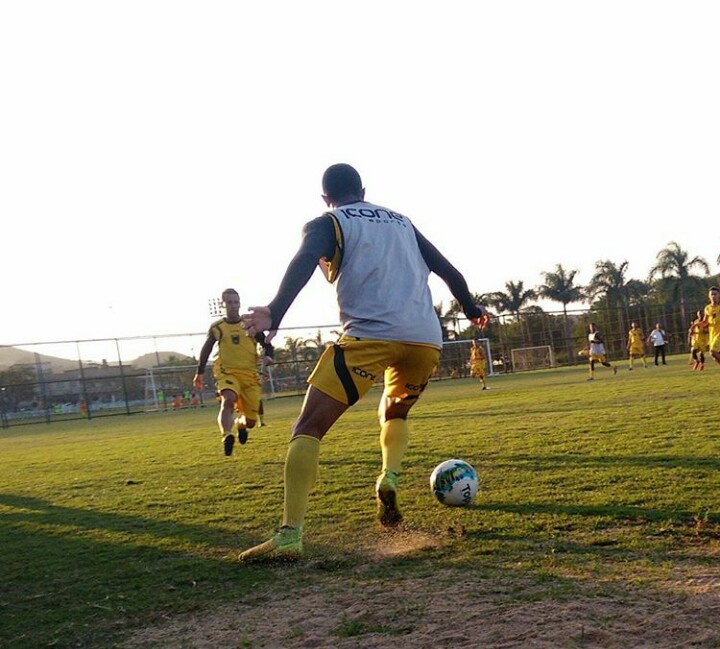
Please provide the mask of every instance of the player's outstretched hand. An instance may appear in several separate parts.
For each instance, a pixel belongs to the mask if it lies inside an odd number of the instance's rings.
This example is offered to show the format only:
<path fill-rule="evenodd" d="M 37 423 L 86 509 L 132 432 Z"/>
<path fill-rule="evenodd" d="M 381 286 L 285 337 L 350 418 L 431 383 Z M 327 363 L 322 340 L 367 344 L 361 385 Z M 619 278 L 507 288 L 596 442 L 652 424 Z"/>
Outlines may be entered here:
<path fill-rule="evenodd" d="M 472 323 L 482 329 L 486 327 L 490 320 L 490 316 L 485 307 L 481 305 L 477 304 L 475 306 L 482 311 L 482 315 L 471 319 Z"/>
<path fill-rule="evenodd" d="M 249 312 L 241 315 L 241 319 L 242 325 L 245 330 L 247 335 L 253 336 L 260 332 L 269 331 L 272 323 L 271 313 L 269 307 L 265 306 L 249 307 Z"/>
<path fill-rule="evenodd" d="M 203 375 L 199 374 L 195 374 L 194 378 L 193 379 L 193 385 L 197 390 L 202 391 L 204 382 Z"/>

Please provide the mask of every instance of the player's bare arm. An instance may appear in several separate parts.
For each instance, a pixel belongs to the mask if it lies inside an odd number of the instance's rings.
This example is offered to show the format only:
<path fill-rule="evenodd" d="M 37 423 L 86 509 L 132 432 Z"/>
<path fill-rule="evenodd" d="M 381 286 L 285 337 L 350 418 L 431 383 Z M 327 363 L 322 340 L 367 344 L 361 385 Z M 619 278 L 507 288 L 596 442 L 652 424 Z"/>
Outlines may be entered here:
<path fill-rule="evenodd" d="M 205 342 L 200 352 L 200 357 L 196 373 L 193 379 L 193 385 L 198 390 L 202 390 L 203 386 L 203 378 L 206 365 L 216 341 L 212 333 L 209 332 Z"/>

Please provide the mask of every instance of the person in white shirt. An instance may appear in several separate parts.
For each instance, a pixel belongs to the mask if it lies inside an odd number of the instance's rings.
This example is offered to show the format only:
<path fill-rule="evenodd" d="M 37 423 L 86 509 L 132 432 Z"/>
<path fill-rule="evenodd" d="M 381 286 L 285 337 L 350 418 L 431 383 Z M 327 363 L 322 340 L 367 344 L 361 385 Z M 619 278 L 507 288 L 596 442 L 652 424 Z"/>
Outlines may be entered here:
<path fill-rule="evenodd" d="M 662 328 L 660 323 L 657 323 L 655 327 L 648 337 L 648 341 L 654 346 L 654 363 L 657 367 L 660 357 L 662 360 L 662 364 L 667 366 L 666 359 L 666 346 L 668 338 L 666 332 Z"/>

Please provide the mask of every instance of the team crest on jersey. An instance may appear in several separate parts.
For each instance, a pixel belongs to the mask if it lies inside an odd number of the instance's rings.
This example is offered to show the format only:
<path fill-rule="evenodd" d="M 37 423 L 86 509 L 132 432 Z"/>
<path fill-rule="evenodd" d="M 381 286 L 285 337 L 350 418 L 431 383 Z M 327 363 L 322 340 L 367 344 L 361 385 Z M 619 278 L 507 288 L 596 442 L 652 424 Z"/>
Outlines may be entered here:
<path fill-rule="evenodd" d="M 231 337 L 231 342 L 236 345 L 239 344 L 240 344 L 240 336 L 237 334 L 233 334 Z"/>

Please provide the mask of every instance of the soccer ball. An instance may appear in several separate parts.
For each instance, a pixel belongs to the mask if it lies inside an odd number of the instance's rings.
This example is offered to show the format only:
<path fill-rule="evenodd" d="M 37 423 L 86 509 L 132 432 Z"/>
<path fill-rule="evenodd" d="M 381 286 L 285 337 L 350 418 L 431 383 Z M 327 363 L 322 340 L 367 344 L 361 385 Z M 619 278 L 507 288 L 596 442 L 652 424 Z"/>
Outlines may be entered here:
<path fill-rule="evenodd" d="M 430 476 L 430 488 L 440 503 L 449 506 L 466 506 L 472 503 L 478 491 L 479 483 L 477 472 L 469 463 L 459 459 L 449 459 L 437 465 Z"/>
<path fill-rule="evenodd" d="M 578 356 L 581 357 L 585 358 L 588 357 L 589 353 L 588 349 L 582 349 L 578 351 Z"/>

